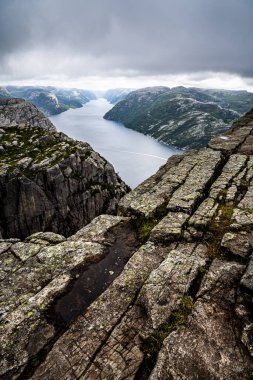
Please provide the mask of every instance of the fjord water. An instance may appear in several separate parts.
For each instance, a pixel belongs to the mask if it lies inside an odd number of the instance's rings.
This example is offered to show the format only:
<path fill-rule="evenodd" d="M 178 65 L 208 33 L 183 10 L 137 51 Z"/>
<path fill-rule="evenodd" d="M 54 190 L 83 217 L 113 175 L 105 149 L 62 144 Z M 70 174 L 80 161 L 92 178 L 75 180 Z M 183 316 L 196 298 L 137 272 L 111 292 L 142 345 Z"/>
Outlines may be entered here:
<path fill-rule="evenodd" d="M 144 180 L 156 172 L 160 166 L 164 164 L 170 156 L 181 153 L 181 151 L 174 148 L 158 142 L 152 138 L 124 127 L 121 123 L 110 121 L 103 119 L 103 115 L 114 106 L 104 99 L 97 99 L 87 103 L 81 108 L 69 110 L 58 115 L 49 117 L 58 130 L 75 139 L 87 142 L 92 146 L 92 148 L 113 164 L 115 171 L 119 173 L 120 177 L 133 189 Z"/>

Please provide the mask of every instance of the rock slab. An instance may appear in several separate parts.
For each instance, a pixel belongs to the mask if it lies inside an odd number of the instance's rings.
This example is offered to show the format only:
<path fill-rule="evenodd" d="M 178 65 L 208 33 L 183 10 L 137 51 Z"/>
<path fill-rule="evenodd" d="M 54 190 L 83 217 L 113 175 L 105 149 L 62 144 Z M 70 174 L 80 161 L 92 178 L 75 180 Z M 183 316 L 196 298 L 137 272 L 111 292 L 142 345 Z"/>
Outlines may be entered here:
<path fill-rule="evenodd" d="M 20 242 L 16 239 L 5 239 L 0 242 L 1 273 L 1 359 L 1 375 L 7 379 L 60 380 L 129 379 L 174 379 L 251 380 L 253 373 L 253 313 L 252 290 L 253 266 L 252 262 L 253 204 L 252 200 L 253 178 L 253 158 L 249 142 L 253 132 L 253 110 L 229 130 L 227 136 L 210 141 L 209 148 L 190 152 L 178 157 L 172 157 L 157 173 L 120 200 L 118 210 L 118 216 L 101 215 L 68 239 L 53 233 L 37 233 Z M 98 268 L 106 257 L 112 258 L 107 267 L 108 273 L 112 273 L 112 262 L 117 263 L 118 257 L 124 257 L 124 265 L 110 282 L 106 283 L 104 289 L 91 300 L 70 323 L 59 328 L 61 321 L 52 310 L 52 305 L 59 302 L 65 309 L 69 308 L 73 290 L 79 284 L 78 275 L 89 280 L 89 269 L 81 270 L 90 261 L 97 276 L 97 284 L 103 279 Z M 124 248 L 129 246 L 129 254 L 125 257 Z M 88 292 L 80 296 L 89 300 Z M 94 286 L 86 290 L 92 291 Z"/>

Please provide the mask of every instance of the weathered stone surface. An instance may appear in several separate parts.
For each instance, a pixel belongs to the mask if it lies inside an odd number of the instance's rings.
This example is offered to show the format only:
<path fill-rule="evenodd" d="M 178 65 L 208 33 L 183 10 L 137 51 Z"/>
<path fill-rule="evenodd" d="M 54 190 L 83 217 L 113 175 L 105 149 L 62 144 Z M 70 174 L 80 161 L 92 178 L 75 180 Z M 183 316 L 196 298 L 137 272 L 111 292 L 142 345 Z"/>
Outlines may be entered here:
<path fill-rule="evenodd" d="M 191 233 L 196 236 L 196 232 L 191 228 L 193 228 L 199 232 L 201 232 L 200 236 L 202 236 L 205 229 L 217 212 L 218 204 L 214 199 L 210 198 L 208 198 L 203 201 L 189 220 L 188 225 L 189 225 L 191 229 Z"/>
<path fill-rule="evenodd" d="M 101 350 L 93 359 L 92 365 L 87 370 L 81 378 L 86 379 L 101 377 L 105 379 L 110 378 L 137 378 L 143 378 L 137 372 L 142 362 L 146 355 L 152 355 L 153 346 L 158 345 L 161 338 L 154 327 L 154 321 L 150 316 L 151 309 L 151 304 L 147 305 L 147 291 L 153 300 L 157 297 L 157 291 L 161 290 L 161 283 L 157 277 L 157 273 L 161 273 L 164 266 L 168 265 L 169 260 L 171 265 L 175 255 L 180 256 L 184 268 L 183 261 L 186 268 L 189 263 L 189 256 L 201 257 L 205 258 L 205 249 L 198 247 L 194 244 L 181 245 L 176 249 L 169 250 L 165 259 L 158 268 L 154 270 L 144 284 L 135 303 L 127 312 L 120 322 L 114 329 Z M 170 297 L 168 297 L 166 306 L 161 300 L 156 311 L 157 319 L 162 326 L 162 321 L 167 321 L 171 314 L 181 308 L 184 303 L 191 303 L 191 298 L 185 295 L 188 290 L 187 286 L 177 284 L 176 271 L 174 273 L 174 278 L 171 270 L 170 287 L 167 281 L 168 288 L 165 284 L 165 292 L 170 290 Z M 172 327 L 167 323 L 165 328 L 169 331 Z M 187 279 L 194 276 L 194 269 Z M 150 285 L 154 285 L 153 290 L 150 289 Z M 145 350 L 149 350 L 149 354 L 145 353 Z M 142 346 L 146 346 L 144 350 Z M 186 279 L 185 284 L 188 284 Z M 148 344 L 143 342 L 149 342 Z"/>
<path fill-rule="evenodd" d="M 172 250 L 167 257 L 156 270 L 153 271 L 143 286 L 140 296 L 140 302 L 145 308 L 154 328 L 157 328 L 168 319 L 169 315 L 174 311 L 180 308 L 180 304 L 182 297 L 188 293 L 191 286 L 200 271 L 204 270 L 207 260 L 204 253 L 202 253 L 202 257 L 195 253 L 190 246 L 187 251 L 178 249 Z"/>
<path fill-rule="evenodd" d="M 158 266 L 166 254 L 166 250 L 157 248 L 153 243 L 148 243 L 139 249 L 127 263 L 122 273 L 113 283 L 90 307 L 69 329 L 56 343 L 47 357 L 46 361 L 38 368 L 33 377 L 35 379 L 61 378 L 70 379 L 80 377 L 87 369 L 93 356 L 106 340 L 111 331 L 117 324 L 133 303 L 136 295 L 151 271 Z"/>
<path fill-rule="evenodd" d="M 251 259 L 249 263 L 246 271 L 242 278 L 241 283 L 242 286 L 248 290 L 246 291 L 253 292 L 253 257 L 251 257 Z"/>
<path fill-rule="evenodd" d="M 231 153 L 237 149 L 239 152 L 244 143 L 248 145 L 246 142 L 248 137 L 252 131 L 252 116 L 253 112 L 252 110 L 247 113 L 238 121 L 234 123 L 232 128 L 226 134 L 212 138 L 208 145 L 211 149 L 220 150 L 224 152 Z"/>
<path fill-rule="evenodd" d="M 232 219 L 233 223 L 231 226 L 234 230 L 247 229 L 249 228 L 250 230 L 253 226 L 253 213 L 250 211 L 252 210 L 237 208 L 235 208 L 233 212 L 233 214 Z"/>
<path fill-rule="evenodd" d="M 234 154 L 229 157 L 229 158 L 222 170 L 221 174 L 213 184 L 210 190 L 210 194 L 209 196 L 214 199 L 217 199 L 220 195 L 221 197 L 226 195 L 226 191 L 229 187 L 234 185 L 235 180 L 237 177 L 246 167 L 247 160 L 247 156 L 243 155 Z"/>
<path fill-rule="evenodd" d="M 97 262 L 107 255 L 108 233 L 110 233 L 110 245 L 113 246 L 118 233 L 116 229 L 120 226 L 126 229 L 129 222 L 128 218 L 117 217 L 104 215 L 96 219 L 88 226 L 82 230 L 82 238 L 77 241 L 75 235 L 72 239 L 66 240 L 62 236 L 51 233 L 37 233 L 26 239 L 27 242 L 13 244 L 17 257 L 20 257 L 19 267 L 12 268 L 12 273 L 1 282 L 0 304 L 1 313 L 0 326 L 1 358 L 0 375 L 14 371 L 12 376 L 20 372 L 30 359 L 52 339 L 56 336 L 60 326 L 54 326 L 47 316 L 47 311 L 51 306 L 52 302 L 61 294 L 65 292 L 70 283 L 78 272 L 82 271 L 85 265 Z M 29 253 L 33 252 L 32 256 L 24 257 L 25 244 Z M 99 239 L 99 243 L 88 239 L 95 236 Z M 5 272 L 9 270 L 3 264 L 2 268 Z M 12 250 L 12 244 L 9 249 Z"/>
<path fill-rule="evenodd" d="M 185 181 L 173 194 L 171 198 L 168 203 L 167 208 L 170 210 L 179 210 L 190 214 L 197 203 L 202 198 L 205 191 L 206 187 L 211 180 L 218 166 L 221 162 L 221 157 L 220 152 L 216 152 L 207 149 L 199 152 L 196 156 L 196 164 L 192 170 L 189 173 Z"/>
<path fill-rule="evenodd" d="M 0 106 L 0 122 L 4 118 L 4 132 L 0 136 L 0 144 L 3 148 L 0 153 L 0 232 L 3 238 L 14 237 L 24 238 L 35 232 L 42 231 L 51 231 L 68 236 L 74 233 L 102 213 L 114 213 L 118 201 L 127 191 L 127 187 L 118 176 L 111 165 L 97 153 L 86 143 L 73 140 L 62 133 L 56 132 L 50 121 L 33 106 L 23 101 L 17 101 L 17 103 L 5 105 L 2 111 Z M 14 138 L 17 144 L 13 144 Z"/>
<path fill-rule="evenodd" d="M 45 128 L 52 131 L 56 130 L 55 128 L 48 118 L 44 116 L 44 114 L 37 109 L 32 103 L 27 102 L 22 99 L 0 99 L 0 121 L 1 129 L 19 125 L 25 125 L 29 124 L 35 127 Z"/>
<path fill-rule="evenodd" d="M 162 242 L 171 241 L 181 238 L 180 237 L 182 233 L 182 229 L 184 224 L 189 217 L 189 215 L 185 213 L 181 212 L 169 212 L 153 229 L 151 233 L 150 238 L 152 241 Z"/>
<path fill-rule="evenodd" d="M 8 249 L 3 252 L 1 252 L 0 257 L 0 281 L 4 279 L 8 274 L 13 272 L 21 266 L 21 263 L 15 255 Z M 12 246 L 8 244 L 7 246 L 9 247 Z"/>
<path fill-rule="evenodd" d="M 236 293 L 236 287 L 242 273 L 243 267 L 236 263 L 223 263 L 217 260 L 213 264 L 204 278 L 202 287 L 200 289 L 199 295 L 186 326 L 179 327 L 176 331 L 171 333 L 165 341 L 150 379 L 166 379 L 170 378 L 179 379 L 194 379 L 198 378 L 203 379 L 249 379 L 253 368 L 253 364 L 249 354 L 244 349 L 239 336 L 239 326 L 233 314 L 233 308 L 235 303 Z"/>
<path fill-rule="evenodd" d="M 249 135 L 245 140 L 241 146 L 238 151 L 242 154 L 252 155 L 253 153 L 253 136 L 251 135 Z"/>
<path fill-rule="evenodd" d="M 238 205 L 238 207 L 245 209 L 246 209 L 253 212 L 253 187 L 252 185 L 248 185 L 250 186 L 248 187 L 245 195 L 241 201 Z"/>
<path fill-rule="evenodd" d="M 237 232 L 232 231 L 225 234 L 224 235 L 221 242 L 221 247 L 226 249 L 230 251 L 232 254 L 240 257 L 245 258 L 252 252 L 253 248 L 253 237 L 251 232 L 249 233 L 245 231 Z"/>
<path fill-rule="evenodd" d="M 94 219 L 91 223 L 85 227 L 81 229 L 74 235 L 68 238 L 68 241 L 74 241 L 93 242 L 106 245 L 110 245 L 113 243 L 105 236 L 105 232 L 107 232 L 121 222 L 130 220 L 127 218 L 121 217 L 119 216 L 109 217 L 106 215 L 101 215 Z"/>
<path fill-rule="evenodd" d="M 202 238 L 204 233 L 207 232 L 210 226 L 218 215 L 224 211 L 229 213 L 229 208 L 233 209 L 235 203 L 237 203 L 243 193 L 241 189 L 244 189 L 248 184 L 251 177 L 250 170 L 251 165 L 249 163 L 248 157 L 244 155 L 234 154 L 229 157 L 217 179 L 215 180 L 210 188 L 208 196 L 199 206 L 188 221 L 187 233 L 184 235 L 189 239 Z M 227 215 L 223 216 L 226 220 Z"/>
<path fill-rule="evenodd" d="M 249 135 L 252 129 L 251 127 L 242 127 L 234 132 L 228 133 L 222 136 L 219 136 L 214 138 L 209 142 L 208 146 L 213 149 L 218 150 L 219 150 L 231 153 L 235 151 L 236 149 L 240 147 Z"/>
<path fill-rule="evenodd" d="M 29 378 L 34 380 L 149 379 L 185 379 L 250 380 L 253 373 L 253 304 L 252 300 L 253 282 L 252 252 L 253 248 L 253 207 L 252 198 L 253 160 L 249 143 L 253 127 L 253 111 L 232 127 L 228 139 L 220 138 L 209 143 L 211 148 L 191 152 L 170 159 L 157 173 L 120 200 L 118 216 L 101 215 L 67 239 L 53 232 L 36 233 L 22 241 L 10 239 L 0 241 L 1 321 L 0 335 L 2 351 L 1 376 L 8 379 Z M 60 171 L 70 178 L 72 174 L 68 167 Z M 20 163 L 29 169 L 29 160 Z"/>
<path fill-rule="evenodd" d="M 171 157 L 165 165 L 159 169 L 157 173 L 135 189 L 121 200 L 119 204 L 120 213 L 124 215 L 129 215 L 133 214 L 149 218 L 153 217 L 161 212 L 167 204 L 175 190 L 180 189 L 180 185 L 184 184 L 190 174 L 198 164 L 202 153 L 198 153 L 197 151 L 191 151 L 183 156 L 178 157 L 178 156 Z M 203 153 L 203 161 L 206 153 Z"/>

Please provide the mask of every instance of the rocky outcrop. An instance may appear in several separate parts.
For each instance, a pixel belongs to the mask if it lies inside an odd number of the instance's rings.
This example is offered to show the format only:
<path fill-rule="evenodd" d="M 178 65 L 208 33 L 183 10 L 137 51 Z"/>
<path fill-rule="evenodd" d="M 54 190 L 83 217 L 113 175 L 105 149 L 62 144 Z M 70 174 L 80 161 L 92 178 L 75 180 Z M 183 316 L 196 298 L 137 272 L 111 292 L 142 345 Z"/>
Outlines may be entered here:
<path fill-rule="evenodd" d="M 31 104 L 20 100 L 10 100 L 2 101 L 0 109 L 0 208 L 0 232 L 4 238 L 24 238 L 35 232 L 42 231 L 51 231 L 69 236 L 88 223 L 95 217 L 101 213 L 114 212 L 117 202 L 127 191 L 127 187 L 116 174 L 112 166 L 87 144 L 73 140 L 62 133 L 57 133 L 52 123 Z"/>
<path fill-rule="evenodd" d="M 41 112 L 31 103 L 27 102 L 22 99 L 17 99 L 12 98 L 8 99 L 0 99 L 0 128 L 3 129 L 20 125 L 29 125 L 34 127 L 43 128 L 48 129 L 46 130 L 56 131 L 56 129 L 47 117 Z"/>
<path fill-rule="evenodd" d="M 29 378 L 34 380 L 69 379 L 217 379 L 251 379 L 253 372 L 253 315 L 252 311 L 253 267 L 252 256 L 253 204 L 252 200 L 253 184 L 253 110 L 233 126 L 229 133 L 211 140 L 208 148 L 173 157 L 153 176 L 121 199 L 117 216 L 103 215 L 68 239 L 51 233 L 39 233 L 27 238 L 23 242 L 12 239 L 1 241 L 1 338 L 1 376 L 6 379 Z"/>

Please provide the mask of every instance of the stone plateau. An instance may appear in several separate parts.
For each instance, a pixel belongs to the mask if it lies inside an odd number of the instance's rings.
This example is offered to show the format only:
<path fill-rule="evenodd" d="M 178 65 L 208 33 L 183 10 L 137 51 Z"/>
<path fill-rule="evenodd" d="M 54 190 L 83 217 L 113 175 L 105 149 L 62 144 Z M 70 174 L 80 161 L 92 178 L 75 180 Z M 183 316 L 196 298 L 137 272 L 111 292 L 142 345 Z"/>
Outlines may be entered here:
<path fill-rule="evenodd" d="M 225 380 L 252 379 L 253 373 L 253 259 L 251 255 L 253 248 L 253 110 L 232 126 L 229 132 L 210 141 L 208 148 L 173 157 L 155 174 L 120 200 L 117 216 L 101 215 L 68 239 L 56 233 L 44 232 L 33 234 L 22 241 L 13 238 L 0 241 L 1 281 L 0 372 L 3 379 L 63 380 L 128 379 Z"/>

